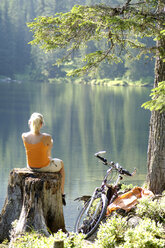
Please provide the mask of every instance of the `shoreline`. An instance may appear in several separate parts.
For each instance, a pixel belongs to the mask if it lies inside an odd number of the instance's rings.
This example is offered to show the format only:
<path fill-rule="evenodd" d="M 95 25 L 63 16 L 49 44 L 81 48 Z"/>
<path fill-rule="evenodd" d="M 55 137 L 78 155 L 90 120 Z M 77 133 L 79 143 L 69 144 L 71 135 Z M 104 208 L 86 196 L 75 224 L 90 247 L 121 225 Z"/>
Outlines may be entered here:
<path fill-rule="evenodd" d="M 61 78 L 55 79 L 57 78 L 50 78 L 52 79 L 48 79 L 48 82 L 52 84 L 57 83 L 69 83 L 86 85 L 95 86 L 102 86 L 113 87 L 117 86 L 128 87 L 148 87 L 152 88 L 152 84 L 148 82 L 142 82 L 141 80 L 134 82 L 136 81 L 131 81 L 123 79 L 118 79 L 112 80 L 107 78 L 103 79 L 96 79 L 88 80 L 80 78 L 79 77 L 76 81 L 74 78 L 73 82 L 70 78 Z"/>
<path fill-rule="evenodd" d="M 67 77 L 61 78 L 48 78 L 44 80 L 35 80 L 36 82 L 45 83 L 43 82 L 53 84 L 65 83 L 69 84 L 70 83 L 79 85 L 80 84 L 85 85 L 96 86 L 100 86 L 113 87 L 117 86 L 128 87 L 151 87 L 152 89 L 153 83 L 153 82 L 147 80 L 147 78 L 145 79 L 141 79 L 137 81 L 132 81 L 128 79 L 123 78 L 118 78 L 112 79 L 108 78 L 100 79 L 90 79 L 86 77 L 82 78 L 73 78 Z M 0 75 L 0 83 L 18 83 L 29 82 L 32 80 L 26 80 L 26 76 L 23 80 L 23 78 L 19 79 L 13 79 L 9 77 Z"/>

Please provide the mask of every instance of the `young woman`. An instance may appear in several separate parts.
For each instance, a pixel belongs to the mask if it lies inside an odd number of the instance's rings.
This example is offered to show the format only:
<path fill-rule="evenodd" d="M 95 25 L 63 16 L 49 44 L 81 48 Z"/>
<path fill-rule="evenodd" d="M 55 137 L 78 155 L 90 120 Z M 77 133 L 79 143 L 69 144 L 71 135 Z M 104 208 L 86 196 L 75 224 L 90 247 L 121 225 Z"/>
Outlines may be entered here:
<path fill-rule="evenodd" d="M 60 171 L 62 178 L 61 188 L 63 205 L 66 205 L 65 198 L 64 190 L 65 176 L 64 165 L 62 160 L 57 158 L 51 158 L 51 150 L 53 145 L 53 141 L 52 136 L 46 133 L 41 133 L 40 130 L 42 127 L 44 123 L 43 115 L 39 113 L 33 113 L 30 118 L 28 123 L 30 128 L 30 131 L 22 134 L 22 137 L 25 148 L 27 161 L 27 167 L 30 169 L 40 172 L 56 172 Z"/>

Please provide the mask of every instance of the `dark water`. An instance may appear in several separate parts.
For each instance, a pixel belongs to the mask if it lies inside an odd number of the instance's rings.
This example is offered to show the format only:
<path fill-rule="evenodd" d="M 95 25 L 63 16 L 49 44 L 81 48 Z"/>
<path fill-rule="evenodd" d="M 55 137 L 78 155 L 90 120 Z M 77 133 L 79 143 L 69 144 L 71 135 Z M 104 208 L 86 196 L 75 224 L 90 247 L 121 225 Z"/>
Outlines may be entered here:
<path fill-rule="evenodd" d="M 108 159 L 119 163 L 125 168 L 132 171 L 135 166 L 138 170 L 136 176 L 127 179 L 127 183 L 131 183 L 141 186 L 145 180 L 146 174 L 146 160 L 148 137 L 148 132 L 150 113 L 140 107 L 142 103 L 148 99 L 150 89 L 146 88 L 120 87 L 93 87 L 81 85 L 59 84 L 55 85 L 51 84 L 41 84 L 35 83 L 20 83 L 0 84 L 0 209 L 2 209 L 6 195 L 9 172 L 14 168 L 21 168 L 26 166 L 25 153 L 21 138 L 21 133 L 28 130 L 27 121 L 32 112 L 40 112 L 44 115 L 46 124 L 42 131 L 52 134 L 54 141 L 54 145 L 52 153 L 53 157 L 57 157 L 63 159 L 66 173 L 66 182 L 65 187 L 67 206 L 64 208 L 65 220 L 68 231 L 73 230 L 73 225 L 78 214 L 77 203 L 73 200 L 77 197 L 86 194 L 91 194 L 94 188 L 99 185 L 107 169 L 94 157 L 94 153 L 100 150 L 106 150 Z"/>

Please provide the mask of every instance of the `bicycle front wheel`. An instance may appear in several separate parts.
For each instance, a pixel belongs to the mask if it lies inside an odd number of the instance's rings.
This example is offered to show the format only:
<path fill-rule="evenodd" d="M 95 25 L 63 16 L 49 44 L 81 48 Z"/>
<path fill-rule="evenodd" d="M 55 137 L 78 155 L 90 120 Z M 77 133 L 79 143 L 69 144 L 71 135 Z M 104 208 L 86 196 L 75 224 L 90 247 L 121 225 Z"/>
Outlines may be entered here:
<path fill-rule="evenodd" d="M 89 200 L 84 206 L 80 212 L 75 225 L 75 232 L 77 233 L 81 233 L 85 234 L 85 238 L 87 238 L 91 236 L 96 230 L 97 229 L 100 222 L 104 217 L 106 212 L 107 208 L 108 201 L 106 195 L 100 192 L 95 196 L 94 200 L 90 199 Z"/>

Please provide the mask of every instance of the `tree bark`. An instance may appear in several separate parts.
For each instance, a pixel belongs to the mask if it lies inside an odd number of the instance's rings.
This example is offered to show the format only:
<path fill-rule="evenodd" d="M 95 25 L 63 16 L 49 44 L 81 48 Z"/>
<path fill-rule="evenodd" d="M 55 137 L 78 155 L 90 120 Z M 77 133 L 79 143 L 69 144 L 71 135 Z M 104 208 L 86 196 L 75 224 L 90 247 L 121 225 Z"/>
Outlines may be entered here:
<path fill-rule="evenodd" d="M 147 181 L 149 188 L 153 193 L 157 194 L 161 194 L 165 189 L 165 112 L 161 113 L 159 112 L 161 111 L 152 111 L 151 115 L 150 124 L 149 136 L 148 151 L 148 160 L 147 162 L 148 166 L 148 170 Z M 156 58 L 155 67 L 155 78 L 154 87 L 157 87 L 159 82 L 165 81 L 165 62 L 163 62 L 164 51 L 165 45 L 165 39 L 161 38 L 163 39 L 157 41 L 157 47 L 158 53 Z M 159 10 L 164 12 L 164 7 L 162 10 L 163 3 L 162 7 L 161 5 Z"/>
<path fill-rule="evenodd" d="M 16 226 L 12 232 L 12 235 L 16 235 L 24 232 L 34 230 L 39 231 L 48 236 L 49 232 L 56 232 L 60 229 L 65 230 L 65 225 L 64 221 L 62 201 L 61 190 L 61 173 L 48 173 L 34 172 L 27 169 L 13 169 L 10 174 L 8 186 L 8 192 L 5 203 L 0 216 L 0 240 L 3 240 L 7 238 L 10 239 L 10 234 L 12 227 L 12 222 L 17 219 L 18 221 Z"/>
<path fill-rule="evenodd" d="M 151 116 L 150 125 L 149 143 L 148 148 L 148 172 L 147 179 L 149 190 L 150 190 L 155 194 L 161 194 L 165 189 L 165 132 L 164 128 L 165 124 L 165 113 L 161 114 L 158 112 L 152 112 Z"/>

